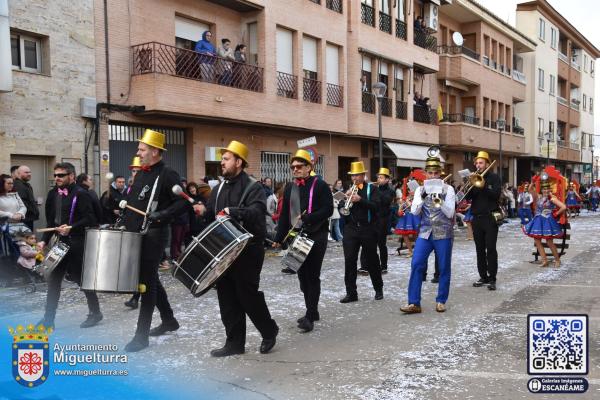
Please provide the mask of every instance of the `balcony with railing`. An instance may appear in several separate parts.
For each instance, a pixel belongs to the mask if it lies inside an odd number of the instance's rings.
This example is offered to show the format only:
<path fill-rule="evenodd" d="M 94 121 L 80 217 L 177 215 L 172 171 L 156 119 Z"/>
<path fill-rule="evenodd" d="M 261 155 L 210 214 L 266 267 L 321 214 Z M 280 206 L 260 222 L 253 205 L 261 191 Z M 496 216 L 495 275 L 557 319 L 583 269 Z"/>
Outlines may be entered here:
<path fill-rule="evenodd" d="M 362 23 L 363 23 L 370 26 L 375 27 L 375 15 L 374 8 L 365 3 L 361 3 L 361 19 Z"/>
<path fill-rule="evenodd" d="M 414 32 L 414 44 L 420 47 L 431 51 L 437 54 L 437 38 L 426 30 L 422 30 L 416 29 Z"/>
<path fill-rule="evenodd" d="M 580 107 L 580 102 L 577 100 L 572 99 L 570 103 L 570 107 L 575 110 L 579 111 Z"/>
<path fill-rule="evenodd" d="M 406 40 L 407 38 L 407 26 L 405 22 L 398 19 L 396 19 L 395 24 L 395 29 L 396 27 L 395 33 L 396 37 L 402 39 Z"/>
<path fill-rule="evenodd" d="M 343 13 L 343 5 L 342 0 L 326 0 L 326 8 L 339 13 Z"/>
<path fill-rule="evenodd" d="M 513 125 L 512 127 L 512 131 L 514 134 L 523 135 L 524 135 L 524 128 L 520 126 L 516 125 Z"/>
<path fill-rule="evenodd" d="M 568 64 L 569 64 L 569 61 L 567 56 L 559 51 L 558 54 L 558 56 L 559 60 L 560 60 Z"/>
<path fill-rule="evenodd" d="M 482 55 L 482 61 L 485 66 L 490 66 L 490 60 L 488 56 L 484 55 L 483 57 Z"/>
<path fill-rule="evenodd" d="M 514 80 L 523 84 L 527 84 L 527 80 L 525 75 L 523 72 L 513 69 L 512 74 L 513 80 Z"/>
<path fill-rule="evenodd" d="M 320 81 L 304 77 L 303 80 L 303 100 L 308 102 L 315 103 L 321 103 L 321 83 Z"/>
<path fill-rule="evenodd" d="M 298 95 L 298 81 L 297 76 L 282 72 L 277 71 L 277 95 L 283 97 L 293 99 L 297 99 Z"/>
<path fill-rule="evenodd" d="M 492 127 L 491 126 L 490 121 L 489 119 L 484 119 L 483 122 L 483 127 L 488 128 Z"/>
<path fill-rule="evenodd" d="M 380 11 L 379 14 L 379 29 L 384 32 L 391 34 L 392 32 L 392 19 L 390 15 Z"/>
<path fill-rule="evenodd" d="M 480 55 L 473 50 L 467 47 L 463 46 L 454 46 L 442 45 L 437 47 L 438 54 L 442 55 L 446 54 L 451 55 L 455 55 L 462 54 L 474 60 L 479 61 Z"/>
<path fill-rule="evenodd" d="M 343 100 L 344 96 L 343 91 L 343 86 L 335 85 L 336 84 L 327 83 L 326 90 L 327 101 L 327 105 L 338 107 L 343 107 Z"/>
<path fill-rule="evenodd" d="M 568 106 L 569 105 L 568 101 L 564 98 L 560 96 L 557 96 L 557 101 L 560 105 L 561 104 L 565 106 Z"/>
<path fill-rule="evenodd" d="M 391 118 L 393 110 L 393 105 L 392 107 L 393 102 L 391 98 L 386 97 L 382 97 L 382 98 L 378 100 L 380 102 L 381 106 L 381 112 L 383 116 L 387 116 Z"/>
<path fill-rule="evenodd" d="M 437 121 L 437 115 L 436 111 L 424 106 L 414 104 L 413 107 L 413 117 L 414 121 L 422 123 L 435 125 Z"/>
<path fill-rule="evenodd" d="M 374 114 L 375 112 L 375 96 L 369 92 L 363 91 L 362 94 L 362 111 L 366 113 L 369 113 Z"/>
<path fill-rule="evenodd" d="M 407 106 L 407 102 L 399 101 L 397 99 L 396 104 L 396 113 L 395 115 L 397 119 L 402 119 L 406 120 L 407 118 L 407 111 L 408 107 Z"/>
<path fill-rule="evenodd" d="M 154 73 L 162 74 L 221 85 L 243 90 L 258 92 L 263 92 L 263 68 L 251 65 L 228 60 L 215 56 L 203 54 L 169 45 L 153 42 L 132 46 L 132 76 Z"/>
<path fill-rule="evenodd" d="M 465 123 L 478 126 L 480 123 L 480 119 L 477 117 L 461 113 L 444 113 L 442 122 L 457 123 Z"/>

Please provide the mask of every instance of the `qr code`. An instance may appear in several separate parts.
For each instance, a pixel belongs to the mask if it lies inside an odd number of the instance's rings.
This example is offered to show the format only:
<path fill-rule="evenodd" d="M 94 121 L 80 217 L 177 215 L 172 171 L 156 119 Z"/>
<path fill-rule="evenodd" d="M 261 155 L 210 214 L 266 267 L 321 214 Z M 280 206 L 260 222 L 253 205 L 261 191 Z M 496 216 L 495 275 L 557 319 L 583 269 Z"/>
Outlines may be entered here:
<path fill-rule="evenodd" d="M 587 341 L 588 321 L 587 315 L 528 315 L 528 373 L 537 375 L 550 374 L 575 374 L 579 375 L 588 373 L 588 345 Z"/>

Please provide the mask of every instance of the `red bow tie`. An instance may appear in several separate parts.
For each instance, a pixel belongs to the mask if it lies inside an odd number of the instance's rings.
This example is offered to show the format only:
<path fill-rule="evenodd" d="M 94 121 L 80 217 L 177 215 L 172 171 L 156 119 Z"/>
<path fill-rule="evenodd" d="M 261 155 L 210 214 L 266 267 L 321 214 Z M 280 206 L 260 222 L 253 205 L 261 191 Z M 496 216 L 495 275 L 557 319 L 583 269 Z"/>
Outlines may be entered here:
<path fill-rule="evenodd" d="M 361 183 L 362 184 L 358 184 L 357 186 L 359 190 L 362 190 L 364 185 Z"/>
<path fill-rule="evenodd" d="M 295 184 L 298 186 L 304 186 L 305 184 L 306 183 L 304 178 L 296 178 L 295 180 Z"/>
<path fill-rule="evenodd" d="M 64 197 L 68 196 L 68 189 L 62 189 L 58 188 L 58 195 L 61 196 L 66 196 Z"/>
<path fill-rule="evenodd" d="M 142 165 L 140 169 L 143 171 L 147 172 L 151 171 L 151 166 L 146 165 Z"/>

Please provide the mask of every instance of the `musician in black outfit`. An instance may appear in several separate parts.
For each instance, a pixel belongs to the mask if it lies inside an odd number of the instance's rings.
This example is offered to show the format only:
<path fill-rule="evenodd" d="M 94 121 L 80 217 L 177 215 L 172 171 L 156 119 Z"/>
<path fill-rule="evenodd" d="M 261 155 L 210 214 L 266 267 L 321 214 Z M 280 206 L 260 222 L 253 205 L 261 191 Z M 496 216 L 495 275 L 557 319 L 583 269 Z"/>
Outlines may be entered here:
<path fill-rule="evenodd" d="M 140 284 L 145 285 L 145 289 L 142 293 L 140 310 L 135 337 L 124 347 L 127 352 L 136 352 L 149 346 L 149 336 L 158 336 L 178 329 L 179 325 L 167 298 L 167 294 L 159 279 L 158 270 L 162 255 L 167 245 L 169 222 L 177 216 L 188 211 L 190 206 L 185 200 L 172 192 L 172 187 L 179 184 L 181 180 L 177 172 L 166 166 L 162 159 L 164 148 L 165 138 L 164 134 L 146 129 L 143 136 L 139 141 L 137 154 L 140 158 L 142 167 L 136 177 L 132 187 L 127 196 L 128 205 L 148 213 L 147 220 L 141 215 L 128 209 L 123 212 L 123 222 L 127 231 L 138 232 L 149 222 L 149 227 L 142 240 L 140 268 Z M 152 317 L 155 307 L 159 310 L 162 324 L 150 330 Z"/>
<path fill-rule="evenodd" d="M 383 300 L 383 284 L 381 270 L 378 263 L 376 250 L 378 237 L 378 211 L 380 203 L 379 191 L 376 186 L 365 182 L 365 169 L 362 161 L 352 162 L 350 174 L 353 182 L 358 191 L 351 195 L 352 187 L 347 193 L 348 197 L 346 204 L 351 204 L 350 214 L 344 218 L 345 222 L 344 229 L 343 246 L 345 262 L 345 276 L 346 296 L 339 301 L 343 303 L 358 301 L 356 282 L 357 276 L 357 262 L 359 249 L 366 253 L 367 266 L 369 267 L 369 273 L 375 293 L 375 300 Z"/>
<path fill-rule="evenodd" d="M 328 218 L 333 214 L 333 200 L 331 191 L 327 183 L 315 176 L 310 176 L 313 166 L 310 154 L 305 150 L 299 149 L 291 159 L 290 165 L 294 178 L 294 182 L 287 185 L 284 191 L 282 208 L 273 247 L 288 244 L 282 243 L 292 226 L 298 231 L 302 230 L 315 243 L 297 273 L 300 284 L 300 288 L 304 295 L 306 310 L 305 315 L 298 320 L 298 327 L 305 332 L 313 331 L 314 322 L 319 320 L 318 304 L 321 290 L 320 272 L 328 241 Z"/>
<path fill-rule="evenodd" d="M 379 252 L 379 263 L 382 273 L 387 273 L 388 265 L 388 258 L 387 237 L 390 231 L 390 224 L 391 206 L 395 197 L 395 192 L 390 185 L 390 177 L 391 175 L 389 169 L 381 167 L 377 175 L 378 190 L 380 198 L 380 203 L 378 213 L 378 233 L 377 244 Z"/>
<path fill-rule="evenodd" d="M 212 222 L 221 211 L 242 224 L 253 236 L 244 249 L 216 284 L 221 316 L 226 332 L 226 341 L 223 347 L 211 351 L 212 356 L 221 357 L 244 353 L 246 337 L 246 314 L 251 320 L 263 337 L 259 352 L 264 354 L 270 352 L 275 345 L 279 328 L 271 316 L 265 300 L 263 292 L 259 291 L 260 275 L 265 253 L 263 245 L 266 233 L 266 197 L 262 185 L 248 175 L 244 170 L 247 166 L 248 148 L 240 142 L 232 141 L 227 148 L 221 149 L 222 158 L 221 162 L 222 174 L 226 180 L 212 190 L 207 206 L 199 205 L 194 206 L 198 214 L 206 216 L 207 222 Z"/>
<path fill-rule="evenodd" d="M 498 225 L 492 213 L 500 208 L 498 204 L 501 191 L 501 183 L 498 175 L 492 172 L 488 172 L 485 176 L 485 186 L 482 188 L 473 187 L 465 198 L 472 200 L 471 211 L 473 216 L 472 223 L 474 241 L 476 246 L 477 260 L 477 266 L 480 277 L 479 280 L 473 283 L 473 287 L 479 287 L 487 285 L 489 290 L 496 290 L 496 277 L 498 266 L 498 258 L 496 246 L 498 231 Z M 475 168 L 481 173 L 490 165 L 490 161 L 488 153 L 484 151 L 479 151 L 475 160 Z"/>
<path fill-rule="evenodd" d="M 84 257 L 85 228 L 97 224 L 92 204 L 92 199 L 88 192 L 79 187 L 75 182 L 75 167 L 69 163 L 59 163 L 54 166 L 54 177 L 56 186 L 48 193 L 45 205 L 45 210 L 48 227 L 56 227 L 55 232 L 45 232 L 39 245 L 42 249 L 56 232 L 60 241 L 68 245 L 70 249 L 48 278 L 48 290 L 44 317 L 38 324 L 42 324 L 47 327 L 53 327 L 61 289 L 62 281 L 66 274 L 67 279 L 81 285 L 82 270 Z M 83 291 L 87 300 L 89 312 L 87 319 L 79 326 L 83 328 L 93 327 L 103 318 L 96 293 L 92 291 Z"/>

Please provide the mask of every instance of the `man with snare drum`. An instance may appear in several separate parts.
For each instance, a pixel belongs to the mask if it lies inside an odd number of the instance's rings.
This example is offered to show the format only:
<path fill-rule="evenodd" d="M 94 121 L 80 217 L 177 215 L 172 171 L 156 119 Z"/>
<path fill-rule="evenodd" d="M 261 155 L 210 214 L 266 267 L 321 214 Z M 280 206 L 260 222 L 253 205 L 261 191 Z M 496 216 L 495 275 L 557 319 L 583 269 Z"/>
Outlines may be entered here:
<path fill-rule="evenodd" d="M 321 290 L 320 273 L 323 259 L 327 248 L 328 230 L 328 218 L 333 214 L 333 201 L 332 194 L 326 182 L 316 176 L 311 176 L 313 165 L 310 155 L 306 150 L 299 149 L 291 159 L 291 166 L 294 182 L 287 185 L 284 191 L 282 208 L 277 227 L 277 232 L 273 248 L 281 245 L 291 229 L 301 232 L 314 242 L 306 258 L 297 272 L 301 290 L 305 296 L 306 314 L 298 320 L 298 328 L 305 332 L 313 331 L 314 322 L 319 320 L 318 304 Z"/>

